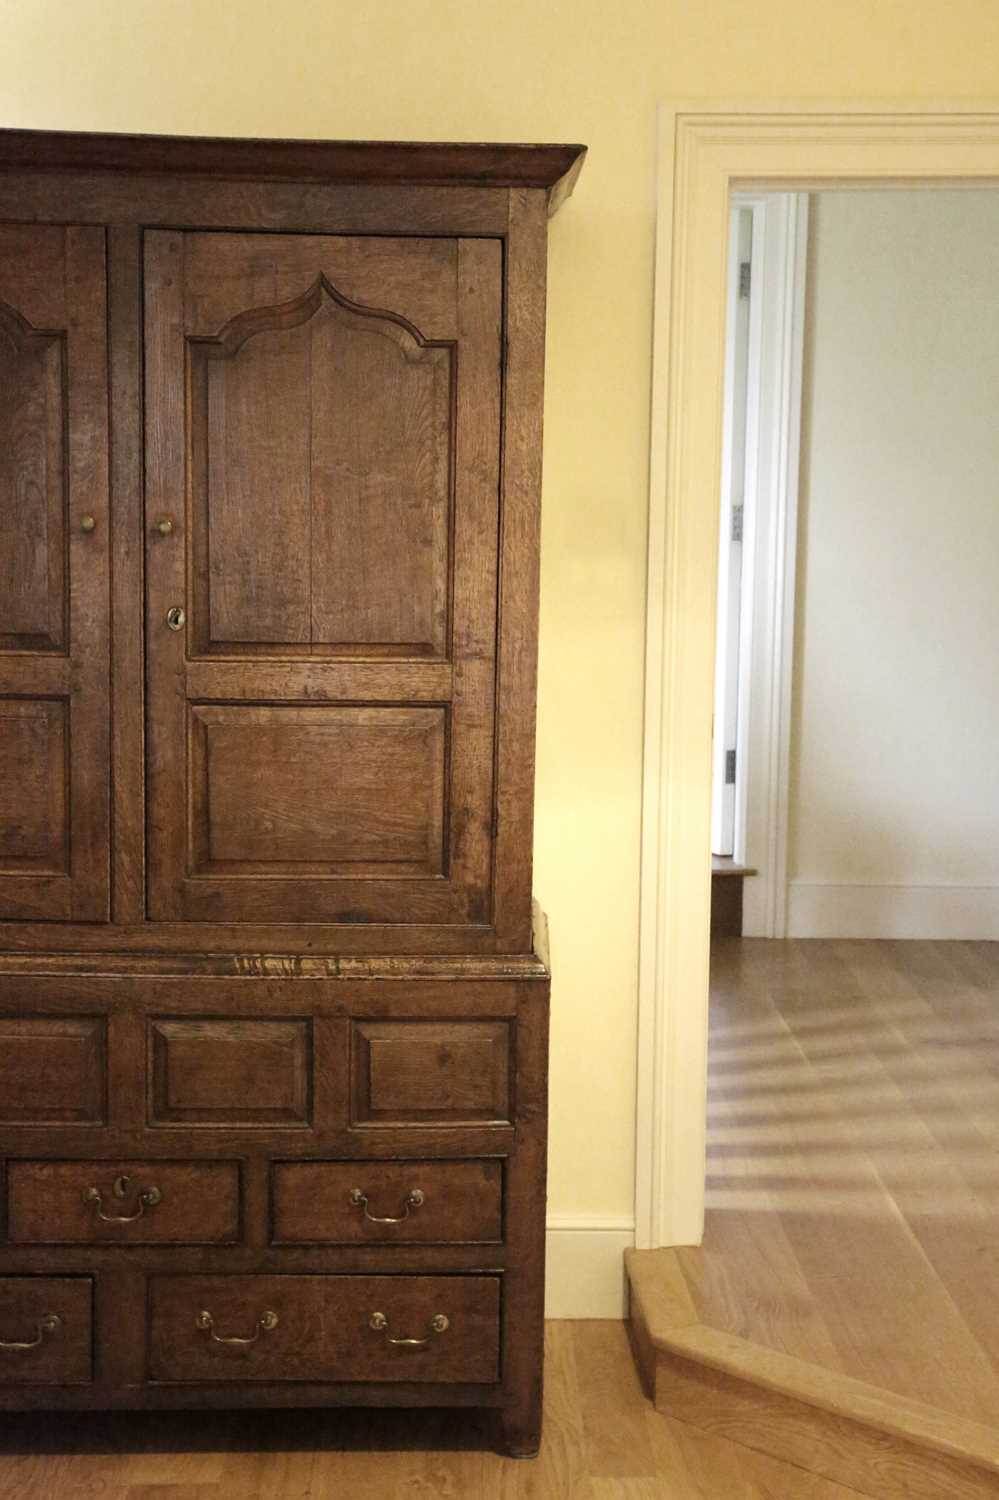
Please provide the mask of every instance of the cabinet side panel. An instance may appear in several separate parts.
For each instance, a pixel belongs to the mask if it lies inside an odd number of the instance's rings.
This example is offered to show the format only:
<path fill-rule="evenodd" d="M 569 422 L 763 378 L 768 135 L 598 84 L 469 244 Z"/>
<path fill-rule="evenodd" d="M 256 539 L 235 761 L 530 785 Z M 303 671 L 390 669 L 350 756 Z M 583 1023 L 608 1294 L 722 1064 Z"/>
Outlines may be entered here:
<path fill-rule="evenodd" d="M 506 296 L 507 356 L 504 393 L 504 446 L 501 521 L 497 765 L 497 819 L 495 847 L 495 920 L 501 951 L 530 951 L 538 619 L 547 231 L 545 194 L 532 190 L 513 190 L 510 195 Z"/>

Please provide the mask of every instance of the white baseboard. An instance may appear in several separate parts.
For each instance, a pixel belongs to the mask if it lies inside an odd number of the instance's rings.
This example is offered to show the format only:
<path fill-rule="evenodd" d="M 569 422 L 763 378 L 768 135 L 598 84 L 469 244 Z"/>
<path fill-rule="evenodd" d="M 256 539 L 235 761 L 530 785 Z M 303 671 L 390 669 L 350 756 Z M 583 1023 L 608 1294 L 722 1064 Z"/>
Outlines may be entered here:
<path fill-rule="evenodd" d="M 556 1319 L 619 1319 L 625 1316 L 624 1250 L 634 1247 L 635 1232 L 633 1219 L 595 1216 L 549 1216 L 547 1231 L 546 1317 Z"/>
<path fill-rule="evenodd" d="M 831 884 L 790 883 L 788 890 L 788 937 L 810 938 L 999 940 L 999 887 Z"/>

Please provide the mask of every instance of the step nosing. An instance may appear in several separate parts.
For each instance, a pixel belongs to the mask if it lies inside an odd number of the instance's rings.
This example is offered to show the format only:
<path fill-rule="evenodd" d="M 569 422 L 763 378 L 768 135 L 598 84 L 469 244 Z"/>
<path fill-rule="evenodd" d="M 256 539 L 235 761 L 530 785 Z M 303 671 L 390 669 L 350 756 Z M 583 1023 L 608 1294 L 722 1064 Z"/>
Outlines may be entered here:
<path fill-rule="evenodd" d="M 649 1335 L 656 1351 L 692 1361 L 822 1412 L 839 1417 L 999 1475 L 999 1431 L 935 1407 L 926 1406 L 887 1390 L 732 1335 L 698 1322 L 658 1332 L 649 1326 Z M 753 1362 L 761 1360 L 782 1365 L 784 1378 L 763 1372 Z M 871 1403 L 907 1412 L 908 1421 L 888 1411 L 871 1412 Z M 937 1422 L 955 1429 L 954 1438 L 932 1429 Z M 838 1389 L 819 1392 L 813 1388 L 816 1380 Z"/>

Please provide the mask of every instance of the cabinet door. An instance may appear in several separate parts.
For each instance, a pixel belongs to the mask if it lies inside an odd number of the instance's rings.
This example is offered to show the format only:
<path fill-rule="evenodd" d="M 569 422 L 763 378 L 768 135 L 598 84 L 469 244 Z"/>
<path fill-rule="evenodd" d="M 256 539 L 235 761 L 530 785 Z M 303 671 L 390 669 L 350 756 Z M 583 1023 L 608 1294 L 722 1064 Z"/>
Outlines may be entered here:
<path fill-rule="evenodd" d="M 0 225 L 0 919 L 102 921 L 109 917 L 108 596 L 107 352 L 104 231 L 93 227 Z"/>
<path fill-rule="evenodd" d="M 146 235 L 147 620 L 150 867 L 149 910 L 154 919 L 231 922 L 480 924 L 490 920 L 500 399 L 501 245 L 495 240 L 161 232 Z"/>

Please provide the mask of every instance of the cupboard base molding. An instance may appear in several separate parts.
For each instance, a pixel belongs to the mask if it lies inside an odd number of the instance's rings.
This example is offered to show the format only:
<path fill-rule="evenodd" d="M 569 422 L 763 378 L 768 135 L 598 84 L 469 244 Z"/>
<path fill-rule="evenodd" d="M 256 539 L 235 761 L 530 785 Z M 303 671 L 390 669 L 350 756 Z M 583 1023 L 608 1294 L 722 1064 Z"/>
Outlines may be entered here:
<path fill-rule="evenodd" d="M 539 1437 L 544 1283 L 544 1192 L 549 979 L 509 979 L 502 965 L 489 979 L 219 978 L 208 961 L 175 975 L 0 973 L 0 1018 L 23 1017 L 3 1033 L 31 1074 L 17 1094 L 17 1118 L 0 1119 L 3 1239 L 0 1243 L 0 1409 L 160 1409 L 361 1405 L 478 1406 L 494 1409 L 509 1452 L 535 1451 Z"/>

